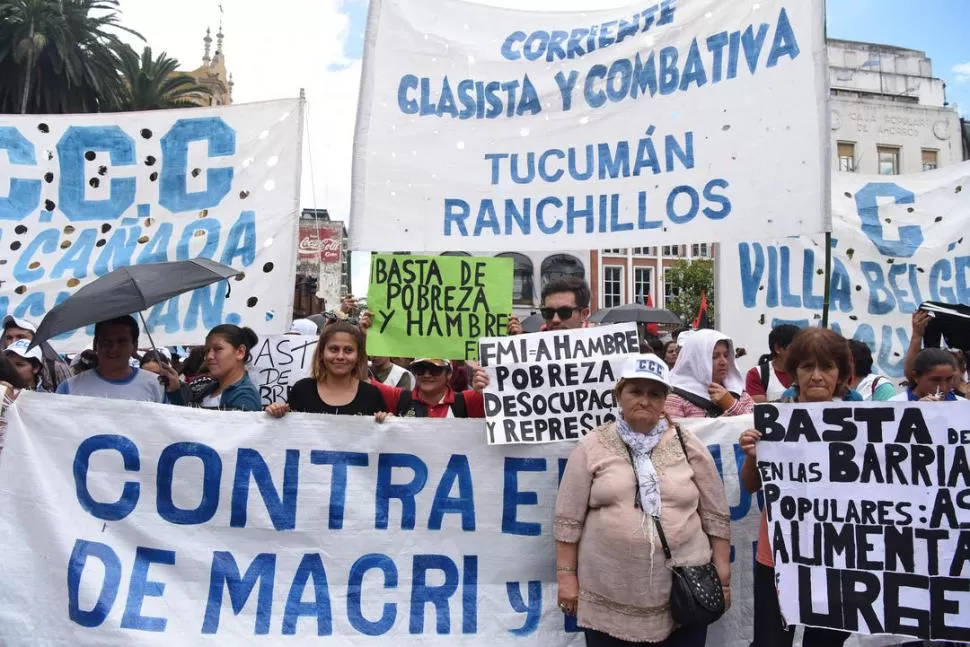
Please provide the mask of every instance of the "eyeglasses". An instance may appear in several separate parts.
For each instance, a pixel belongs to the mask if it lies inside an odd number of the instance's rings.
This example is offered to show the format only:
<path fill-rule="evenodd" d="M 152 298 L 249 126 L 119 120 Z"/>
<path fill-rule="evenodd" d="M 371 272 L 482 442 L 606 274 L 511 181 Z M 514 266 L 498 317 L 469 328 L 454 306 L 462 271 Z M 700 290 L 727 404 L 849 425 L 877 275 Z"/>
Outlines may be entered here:
<path fill-rule="evenodd" d="M 559 319 L 564 321 L 572 317 L 575 311 L 582 310 L 578 307 L 572 307 L 565 306 L 556 308 L 548 307 L 543 307 L 539 309 L 540 313 L 544 320 L 548 321 L 552 321 L 555 316 L 558 315 Z"/>
<path fill-rule="evenodd" d="M 421 375 L 428 374 L 434 377 L 439 376 L 446 372 L 447 367 L 443 366 L 439 366 L 427 363 L 420 363 L 411 367 L 411 372 L 416 375 L 420 376 Z"/>

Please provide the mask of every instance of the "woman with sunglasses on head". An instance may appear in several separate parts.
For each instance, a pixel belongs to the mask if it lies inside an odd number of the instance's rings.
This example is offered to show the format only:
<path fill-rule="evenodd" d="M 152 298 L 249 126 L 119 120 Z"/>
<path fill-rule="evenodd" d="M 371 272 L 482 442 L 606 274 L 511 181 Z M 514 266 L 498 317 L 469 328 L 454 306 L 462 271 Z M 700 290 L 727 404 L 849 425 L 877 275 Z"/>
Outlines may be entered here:
<path fill-rule="evenodd" d="M 290 411 L 313 413 L 374 416 L 379 422 L 385 419 L 389 411 L 379 389 L 368 381 L 368 366 L 363 333 L 358 325 L 342 320 L 328 322 L 320 336 L 312 361 L 312 377 L 301 379 L 291 387 L 288 403 L 273 403 L 266 408 L 266 412 L 273 417 L 280 418 Z"/>
<path fill-rule="evenodd" d="M 450 385 L 452 369 L 451 361 L 439 359 L 424 358 L 414 360 L 409 368 L 416 380 L 416 386 L 410 394 L 410 398 L 402 398 L 402 402 L 408 401 L 406 405 L 402 405 L 402 415 L 417 417 L 442 418 L 485 418 L 484 398 L 481 392 L 489 382 L 487 376 L 481 368 L 474 367 L 472 382 L 474 388 L 462 391 L 455 391 Z"/>

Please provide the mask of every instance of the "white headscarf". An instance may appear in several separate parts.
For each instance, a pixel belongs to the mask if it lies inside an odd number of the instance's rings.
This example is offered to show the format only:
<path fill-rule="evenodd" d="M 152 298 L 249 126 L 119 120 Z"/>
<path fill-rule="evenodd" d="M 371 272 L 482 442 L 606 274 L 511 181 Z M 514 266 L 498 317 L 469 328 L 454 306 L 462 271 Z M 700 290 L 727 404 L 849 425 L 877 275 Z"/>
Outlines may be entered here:
<path fill-rule="evenodd" d="M 729 366 L 727 375 L 722 386 L 732 393 L 739 394 L 744 391 L 744 381 L 736 363 L 734 343 L 730 338 L 716 330 L 704 329 L 691 332 L 681 348 L 675 365 L 670 374 L 672 386 L 705 399 L 709 399 L 709 387 L 713 380 L 713 354 L 715 346 L 722 341 L 727 341 Z"/>

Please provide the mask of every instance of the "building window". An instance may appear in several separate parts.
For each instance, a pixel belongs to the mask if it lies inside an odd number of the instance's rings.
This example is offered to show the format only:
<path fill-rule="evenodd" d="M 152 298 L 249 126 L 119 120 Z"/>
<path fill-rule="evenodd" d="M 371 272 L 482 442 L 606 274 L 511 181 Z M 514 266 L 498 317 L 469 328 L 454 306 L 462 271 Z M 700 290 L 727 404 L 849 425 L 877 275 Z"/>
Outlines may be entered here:
<path fill-rule="evenodd" d="M 634 284 L 635 302 L 646 306 L 648 299 L 652 298 L 652 268 L 644 267 L 634 267 Z"/>
<path fill-rule="evenodd" d="M 838 154 L 839 170 L 845 172 L 855 172 L 856 168 L 855 159 L 855 144 L 846 142 L 838 142 Z"/>
<path fill-rule="evenodd" d="M 575 257 L 567 254 L 555 254 L 544 259 L 541 265 L 541 281 L 543 286 L 549 282 L 567 276 L 573 276 L 580 279 L 585 279 L 585 269 L 581 261 Z"/>
<path fill-rule="evenodd" d="M 934 170 L 938 168 L 938 151 L 923 149 L 922 152 L 922 170 L 925 171 Z"/>
<path fill-rule="evenodd" d="M 623 266 L 604 266 L 603 299 L 604 307 L 608 308 L 622 305 L 623 299 Z"/>
<path fill-rule="evenodd" d="M 678 257 L 682 255 L 680 246 L 663 246 L 662 251 L 662 255 L 666 257 Z"/>
<path fill-rule="evenodd" d="M 604 249 L 603 252 L 604 255 L 626 255 L 626 248 L 613 248 L 611 249 Z"/>
<path fill-rule="evenodd" d="M 692 244 L 692 257 L 697 258 L 706 258 L 709 256 L 708 249 L 708 244 L 704 243 L 700 244 Z"/>
<path fill-rule="evenodd" d="M 656 247 L 634 247 L 633 250 L 633 255 L 636 256 L 651 256 L 651 257 L 656 255 Z"/>
<path fill-rule="evenodd" d="M 533 305 L 535 301 L 534 279 L 533 281 L 534 271 L 531 259 L 523 254 L 511 252 L 501 253 L 496 255 L 497 258 L 510 258 L 514 261 L 513 274 L 513 303 L 517 305 Z"/>
<path fill-rule="evenodd" d="M 899 175 L 899 148 L 895 147 L 891 147 L 877 146 L 879 175 Z"/>
<path fill-rule="evenodd" d="M 664 287 L 665 303 L 668 303 L 679 294 L 679 289 L 673 288 L 665 279 L 664 283 Z"/>

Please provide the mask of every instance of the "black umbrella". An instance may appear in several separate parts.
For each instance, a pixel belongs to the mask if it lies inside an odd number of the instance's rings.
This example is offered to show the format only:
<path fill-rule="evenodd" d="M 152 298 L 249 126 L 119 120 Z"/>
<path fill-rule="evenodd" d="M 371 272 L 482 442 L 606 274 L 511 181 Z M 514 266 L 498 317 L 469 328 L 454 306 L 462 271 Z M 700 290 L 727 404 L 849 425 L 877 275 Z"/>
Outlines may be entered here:
<path fill-rule="evenodd" d="M 230 279 L 243 273 L 232 268 L 205 258 L 183 261 L 141 264 L 117 269 L 84 286 L 69 298 L 49 311 L 38 327 L 31 345 L 36 346 L 58 335 L 92 324 L 137 312 L 146 328 L 142 312 L 152 306 L 195 289 L 207 286 L 218 281 Z M 149 339 L 155 348 L 149 332 Z"/>
<path fill-rule="evenodd" d="M 590 322 L 604 324 L 625 323 L 630 322 L 663 324 L 684 325 L 680 317 L 668 310 L 659 308 L 654 308 L 639 304 L 633 303 L 598 311 L 589 317 Z"/>
<path fill-rule="evenodd" d="M 522 320 L 521 324 L 524 333 L 531 333 L 538 332 L 545 321 L 540 314 L 533 314 Z"/>

